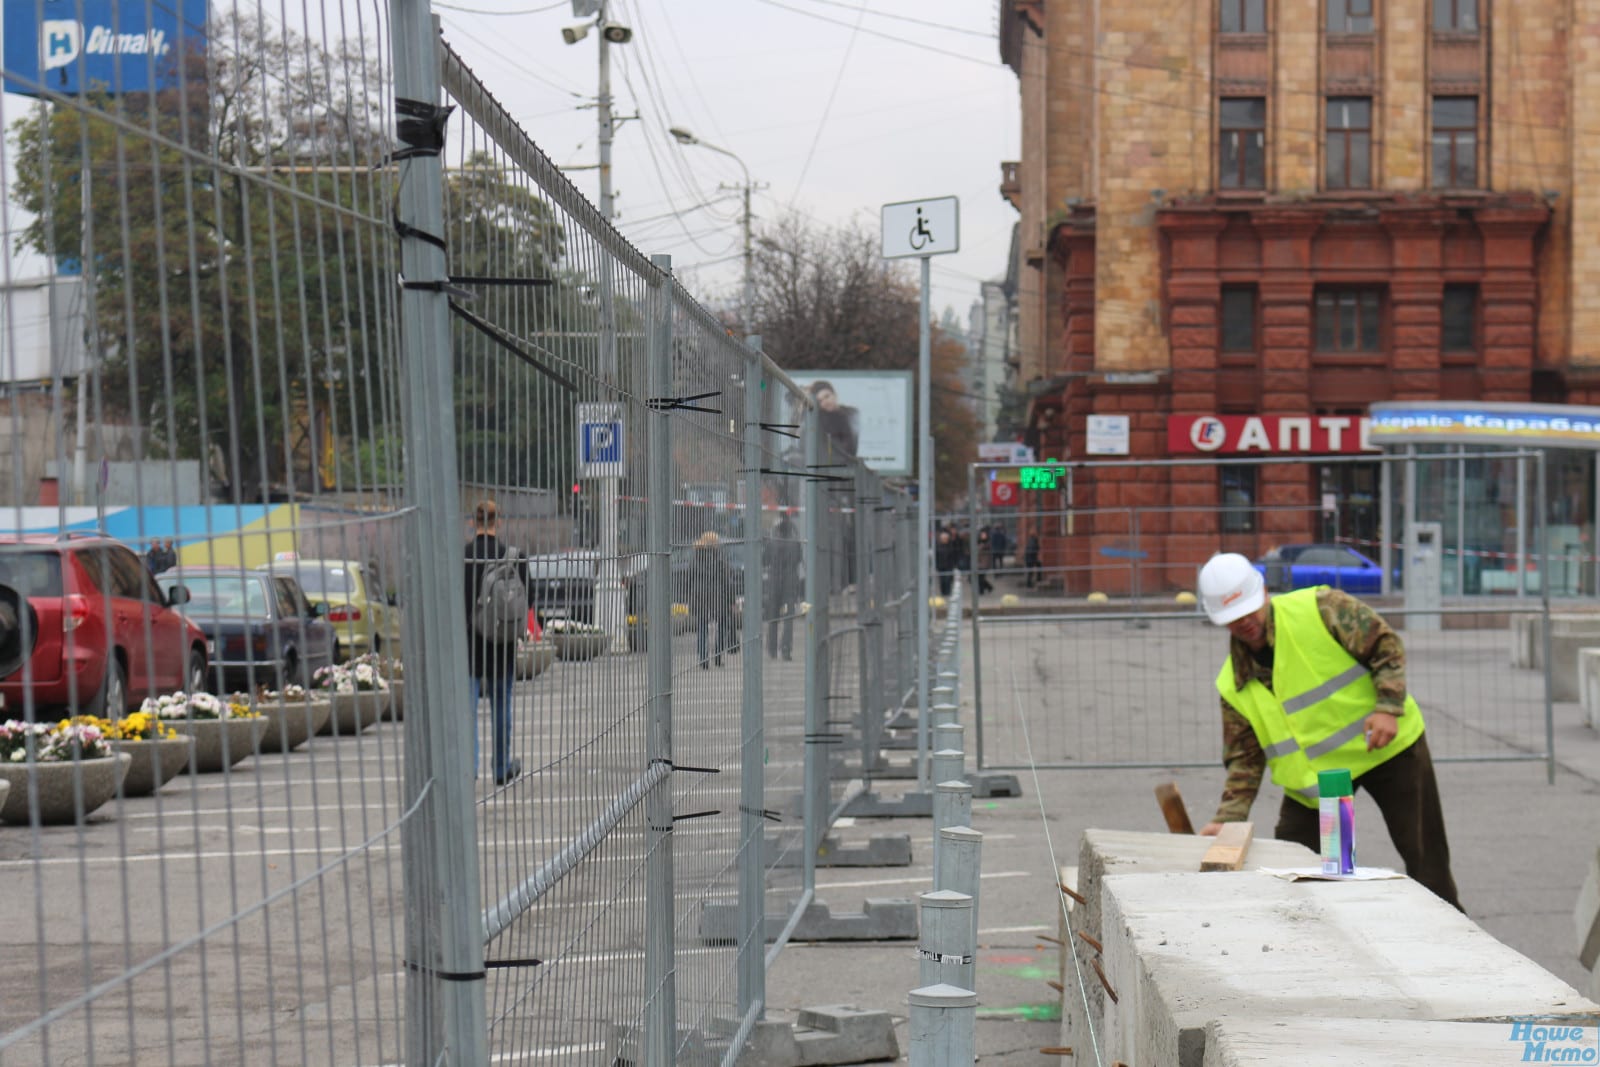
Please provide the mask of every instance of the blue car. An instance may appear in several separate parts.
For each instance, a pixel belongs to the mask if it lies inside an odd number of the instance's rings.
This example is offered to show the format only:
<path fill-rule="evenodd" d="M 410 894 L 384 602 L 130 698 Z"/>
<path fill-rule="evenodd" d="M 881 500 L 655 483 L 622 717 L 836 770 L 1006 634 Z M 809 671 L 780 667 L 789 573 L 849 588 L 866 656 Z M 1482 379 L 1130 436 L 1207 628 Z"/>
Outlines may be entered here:
<path fill-rule="evenodd" d="M 1269 590 L 1283 592 L 1302 588 L 1327 585 L 1355 595 L 1376 595 L 1382 591 L 1382 566 L 1349 546 L 1329 543 L 1287 545 L 1276 548 L 1255 563 L 1255 569 L 1263 575 Z"/>

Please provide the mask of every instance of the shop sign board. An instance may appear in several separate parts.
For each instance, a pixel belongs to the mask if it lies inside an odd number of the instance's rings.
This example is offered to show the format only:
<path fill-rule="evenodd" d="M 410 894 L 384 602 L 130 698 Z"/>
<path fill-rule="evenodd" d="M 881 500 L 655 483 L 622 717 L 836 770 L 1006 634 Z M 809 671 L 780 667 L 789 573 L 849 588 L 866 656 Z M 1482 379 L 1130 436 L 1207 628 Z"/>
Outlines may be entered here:
<path fill-rule="evenodd" d="M 1019 485 L 1015 482 L 995 479 L 989 482 L 990 487 L 989 500 L 991 507 L 1015 507 L 1019 501 Z"/>
<path fill-rule="evenodd" d="M 1263 456 L 1349 454 L 1382 451 L 1369 437 L 1369 418 L 1357 416 L 1290 415 L 1171 415 L 1167 425 L 1168 451 L 1172 454 L 1254 455 Z"/>
<path fill-rule="evenodd" d="M 977 445 L 978 463 L 1019 464 L 1033 463 L 1035 457 L 1032 447 L 1019 442 L 984 442 Z"/>
<path fill-rule="evenodd" d="M 1374 446 L 1414 444 L 1438 444 L 1513 447 L 1532 446 L 1600 450 L 1600 407 L 1515 403 L 1462 402 L 1390 402 L 1371 406 L 1370 440 Z"/>
<path fill-rule="evenodd" d="M 1130 418 L 1126 415 L 1088 415 L 1086 421 L 1086 437 L 1085 452 L 1089 455 L 1125 456 L 1129 454 L 1130 438 Z"/>

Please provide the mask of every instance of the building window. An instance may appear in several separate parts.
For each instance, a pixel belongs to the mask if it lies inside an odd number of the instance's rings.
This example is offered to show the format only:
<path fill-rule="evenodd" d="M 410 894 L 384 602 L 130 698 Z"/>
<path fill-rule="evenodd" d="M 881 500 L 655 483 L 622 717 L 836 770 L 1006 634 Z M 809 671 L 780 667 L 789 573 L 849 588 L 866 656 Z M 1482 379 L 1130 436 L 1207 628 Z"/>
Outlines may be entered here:
<path fill-rule="evenodd" d="M 1435 188 L 1475 188 L 1477 184 L 1477 97 L 1440 97 L 1433 98 L 1432 113 L 1432 183 Z"/>
<path fill-rule="evenodd" d="M 1381 293 L 1378 289 L 1358 289 L 1322 290 L 1316 294 L 1315 322 L 1317 351 L 1327 353 L 1380 353 Z"/>
<path fill-rule="evenodd" d="M 1222 33 L 1243 33 L 1260 34 L 1265 32 L 1265 0 L 1221 0 L 1220 29 Z"/>
<path fill-rule="evenodd" d="M 1221 319 L 1221 351 L 1225 353 L 1255 353 L 1257 349 L 1256 334 L 1256 293 L 1253 287 L 1225 287 L 1222 292 Z"/>
<path fill-rule="evenodd" d="M 1251 533 L 1255 531 L 1256 465 L 1218 465 L 1222 531 L 1226 533 Z"/>
<path fill-rule="evenodd" d="M 1362 189 L 1371 187 L 1370 155 L 1371 141 L 1371 99 L 1362 97 L 1328 98 L 1326 105 L 1326 188 L 1331 189 Z"/>
<path fill-rule="evenodd" d="M 1438 32 L 1478 33 L 1478 0 L 1433 0 L 1433 29 Z"/>
<path fill-rule="evenodd" d="M 1477 287 L 1472 285 L 1447 285 L 1444 291 L 1441 321 L 1441 350 L 1445 352 L 1475 352 L 1477 348 Z"/>
<path fill-rule="evenodd" d="M 1369 34 L 1373 32 L 1373 0 L 1324 0 L 1326 11 L 1326 28 L 1329 35 L 1360 34 Z"/>
<path fill-rule="evenodd" d="M 1265 185 L 1265 131 L 1266 103 L 1264 97 L 1228 98 L 1220 100 L 1219 115 L 1219 183 L 1223 189 L 1262 189 Z"/>

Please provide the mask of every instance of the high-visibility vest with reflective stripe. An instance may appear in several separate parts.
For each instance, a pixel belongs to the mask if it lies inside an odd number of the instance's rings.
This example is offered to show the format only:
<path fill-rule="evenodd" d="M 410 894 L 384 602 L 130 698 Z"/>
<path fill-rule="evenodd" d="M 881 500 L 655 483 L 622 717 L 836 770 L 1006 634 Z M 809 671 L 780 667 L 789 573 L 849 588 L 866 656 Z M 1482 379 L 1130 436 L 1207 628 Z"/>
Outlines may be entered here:
<path fill-rule="evenodd" d="M 1317 772 L 1347 768 L 1355 778 L 1403 752 L 1423 734 L 1424 724 L 1420 709 L 1409 693 L 1397 722 L 1398 734 L 1388 746 L 1368 752 L 1363 724 L 1376 705 L 1377 692 L 1369 672 L 1329 633 L 1318 612 L 1316 588 L 1271 597 L 1274 625 L 1273 689 L 1252 678 L 1242 689 L 1236 688 L 1231 654 L 1216 679 L 1217 689 L 1226 702 L 1247 719 L 1269 761 L 1273 780 L 1298 802 L 1313 808 L 1318 803 Z"/>

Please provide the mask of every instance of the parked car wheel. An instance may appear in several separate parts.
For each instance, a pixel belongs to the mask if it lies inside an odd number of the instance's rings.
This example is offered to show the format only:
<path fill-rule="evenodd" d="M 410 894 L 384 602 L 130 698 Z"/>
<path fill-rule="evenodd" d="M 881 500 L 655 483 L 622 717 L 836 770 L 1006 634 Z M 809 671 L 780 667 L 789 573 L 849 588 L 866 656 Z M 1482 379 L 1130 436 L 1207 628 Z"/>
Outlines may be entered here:
<path fill-rule="evenodd" d="M 206 658 L 198 652 L 190 652 L 186 679 L 187 691 L 192 693 L 205 691 L 207 676 Z"/>
<path fill-rule="evenodd" d="M 127 693 L 126 672 L 119 660 L 113 657 L 108 666 L 105 680 L 92 712 L 95 716 L 114 720 L 122 717 L 127 707 Z"/>

